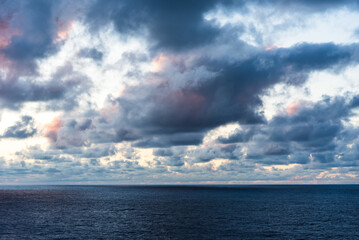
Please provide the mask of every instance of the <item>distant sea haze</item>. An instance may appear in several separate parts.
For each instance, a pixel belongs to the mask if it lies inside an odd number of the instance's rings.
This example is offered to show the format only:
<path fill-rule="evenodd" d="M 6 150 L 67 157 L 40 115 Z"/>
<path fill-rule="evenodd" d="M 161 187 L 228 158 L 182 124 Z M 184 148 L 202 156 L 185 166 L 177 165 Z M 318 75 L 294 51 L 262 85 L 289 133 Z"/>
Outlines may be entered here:
<path fill-rule="evenodd" d="M 246 186 L 56 186 L 22 186 L 0 187 L 0 239 L 359 239 L 359 185 L 250 185 Z"/>

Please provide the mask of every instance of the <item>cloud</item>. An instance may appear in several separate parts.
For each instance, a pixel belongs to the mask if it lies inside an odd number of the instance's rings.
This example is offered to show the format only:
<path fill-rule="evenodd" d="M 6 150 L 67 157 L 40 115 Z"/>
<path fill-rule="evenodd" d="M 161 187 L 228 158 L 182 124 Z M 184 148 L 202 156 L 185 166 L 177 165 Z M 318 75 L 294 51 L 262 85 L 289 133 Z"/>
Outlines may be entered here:
<path fill-rule="evenodd" d="M 88 22 L 92 28 L 98 28 L 107 22 L 113 22 L 120 34 L 136 34 L 143 29 L 147 30 L 155 48 L 172 50 L 177 51 L 183 50 L 204 44 L 209 42 L 219 34 L 218 29 L 213 28 L 203 17 L 204 13 L 215 6 L 218 1 L 208 0 L 199 0 L 195 2 L 191 1 L 174 1 L 170 2 L 161 0 L 157 0 L 149 2 L 141 0 L 127 1 L 115 1 L 110 0 L 106 1 L 98 1 L 91 7 L 87 17 Z"/>
<path fill-rule="evenodd" d="M 358 129 L 348 124 L 349 119 L 354 113 L 358 106 L 357 101 L 357 96 L 346 96 L 344 97 L 325 97 L 320 101 L 316 103 L 304 105 L 294 114 L 289 114 L 285 112 L 275 116 L 271 120 L 257 128 L 249 125 L 241 125 L 242 129 L 234 133 L 227 138 L 219 137 L 217 141 L 221 143 L 231 143 L 235 142 L 240 143 L 245 150 L 245 159 L 263 164 L 290 164 L 294 163 L 303 164 L 315 164 L 311 167 L 317 167 L 325 165 L 333 167 L 352 164 L 356 165 L 356 135 Z M 244 135 L 249 132 L 251 137 L 243 141 Z M 351 146 L 350 150 L 347 146 Z"/>
<path fill-rule="evenodd" d="M 135 128 L 140 128 L 145 132 L 191 132 L 202 131 L 228 123 L 235 122 L 246 124 L 256 124 L 265 122 L 263 114 L 257 110 L 262 104 L 260 96 L 267 89 L 280 82 L 295 85 L 299 85 L 305 82 L 310 72 L 319 70 L 336 68 L 340 69 L 358 61 L 353 53 L 357 50 L 357 45 L 341 46 L 329 44 L 302 44 L 286 49 L 279 49 L 274 51 L 257 54 L 246 60 L 233 63 L 222 61 L 197 61 L 192 68 L 204 67 L 213 73 L 211 77 L 203 79 L 200 83 L 193 83 L 192 78 L 184 79 L 181 87 L 174 88 L 171 78 L 163 78 L 159 84 L 146 84 L 127 88 L 121 96 L 115 100 L 113 104 L 121 116 L 121 122 Z"/>
<path fill-rule="evenodd" d="M 156 156 L 161 156 L 163 157 L 168 156 L 172 156 L 173 154 L 173 152 L 169 149 L 157 149 L 153 151 L 153 154 Z"/>
<path fill-rule="evenodd" d="M 77 101 L 80 95 L 89 88 L 90 83 L 86 77 L 78 72 L 74 71 L 70 63 L 58 69 L 52 76 L 46 76 L 45 81 L 39 70 L 40 60 L 45 59 L 56 53 L 61 47 L 71 29 L 72 22 L 80 13 L 80 2 L 68 5 L 68 1 L 46 1 L 38 0 L 31 2 L 16 0 L 14 1 L 2 1 L 0 4 L 0 29 L 1 33 L 0 42 L 0 59 L 1 65 L 0 69 L 1 73 L 0 80 L 0 107 L 17 110 L 23 107 L 24 103 L 29 102 L 47 102 L 46 107 L 52 110 L 64 109 L 69 110 L 77 106 Z M 58 38 L 60 33 L 61 39 Z"/>
<path fill-rule="evenodd" d="M 37 130 L 34 125 L 34 121 L 32 117 L 30 116 L 22 116 L 21 120 L 16 122 L 15 125 L 8 127 L 5 131 L 1 136 L 1 138 L 13 138 L 22 139 L 34 136 L 37 132 Z"/>
<path fill-rule="evenodd" d="M 31 2 L 16 0 L 14 1 L 3 1 L 0 3 L 2 10 L 0 14 L 2 29 L 6 31 L 8 38 L 6 39 L 7 43 L 0 49 L 0 54 L 12 62 L 13 67 L 19 73 L 28 75 L 36 73 L 37 68 L 35 60 L 44 58 L 56 52 L 61 44 L 58 38 L 60 32 L 63 41 L 66 36 L 64 32 L 79 12 L 80 2 L 69 5 L 64 1 L 57 1 L 59 2 L 38 0 Z"/>
<path fill-rule="evenodd" d="M 340 7 L 358 8 L 358 2 L 354 0 L 346 0 L 342 1 L 338 0 L 328 1 L 315 0 L 313 1 L 307 0 L 293 1 L 295 2 L 282 0 L 280 1 L 267 1 L 267 3 L 271 3 L 275 2 L 283 9 L 288 9 L 292 10 L 297 8 L 299 11 L 310 12 L 316 12 L 320 11 L 320 12 L 333 9 Z"/>
<path fill-rule="evenodd" d="M 219 9 L 224 18 L 232 15 L 241 14 L 246 14 L 253 9 L 261 10 L 254 12 L 260 17 L 263 9 L 269 9 L 269 13 L 268 18 L 275 14 L 284 17 L 295 14 L 296 18 L 290 18 L 283 24 L 278 24 L 278 28 L 282 28 L 286 25 L 291 26 L 300 24 L 303 20 L 298 20 L 297 16 L 309 16 L 318 13 L 335 10 L 342 8 L 357 9 L 358 5 L 357 1 L 353 0 L 347 1 L 275 1 L 271 0 L 265 1 L 224 1 L 214 0 L 180 1 L 178 0 L 169 2 L 164 0 L 156 0 L 149 2 L 145 0 L 121 1 L 107 0 L 105 1 L 96 1 L 90 7 L 86 17 L 86 21 L 92 30 L 98 30 L 110 23 L 114 24 L 114 26 L 121 36 L 146 36 L 154 52 L 181 52 L 203 47 L 214 42 L 223 35 L 223 28 L 228 28 L 233 32 L 232 36 L 237 37 L 248 33 L 253 40 L 263 45 L 263 40 L 261 35 L 263 29 L 258 29 L 253 25 L 246 27 L 243 20 L 233 27 L 229 24 L 219 27 L 216 22 L 205 18 L 206 14 L 215 12 Z M 262 19 L 263 22 L 268 19 Z M 266 22 L 266 25 L 271 24 Z"/>
<path fill-rule="evenodd" d="M 247 128 L 237 129 L 238 130 L 227 137 L 220 136 L 217 140 L 218 142 L 226 144 L 233 143 L 244 142 L 248 142 L 253 136 L 256 132 L 256 129 L 253 127 L 245 127 Z"/>
<path fill-rule="evenodd" d="M 333 99 L 327 98 L 313 105 L 315 106 L 303 108 L 293 115 L 281 116 L 277 116 L 272 119 L 268 125 L 270 128 L 270 139 L 279 142 L 295 141 L 309 147 L 312 146 L 318 148 L 322 147 L 325 149 L 326 147 L 331 148 L 331 144 L 333 140 L 343 128 L 342 120 L 346 120 L 350 116 L 355 105 L 350 102 L 346 102 L 345 98 L 338 97 Z"/>
<path fill-rule="evenodd" d="M 221 146 L 213 146 L 197 148 L 193 150 L 189 150 L 185 153 L 189 155 L 189 157 L 191 162 L 198 163 L 208 162 L 214 159 L 219 159 L 217 158 L 224 159 L 237 160 L 244 156 L 241 152 L 240 154 L 240 148 L 236 148 L 239 146 L 232 144 L 229 145 Z"/>
<path fill-rule="evenodd" d="M 45 129 L 44 136 L 51 140 L 52 142 L 56 142 L 57 141 L 58 131 L 63 125 L 60 119 L 56 117 L 50 123 L 46 124 Z"/>
<path fill-rule="evenodd" d="M 247 59 L 230 62 L 221 59 L 216 61 L 204 59 L 195 60 L 185 65 L 182 72 L 178 72 L 180 58 L 175 60 L 173 68 L 169 62 L 169 69 L 159 73 L 149 73 L 142 84 L 126 87 L 120 97 L 110 100 L 108 108 L 110 112 L 91 111 L 91 119 L 84 119 L 82 125 L 78 125 L 77 120 L 69 116 L 65 125 L 57 135 L 56 146 L 62 148 L 69 146 L 83 146 L 92 143 L 105 143 L 130 141 L 134 147 L 145 148 L 160 148 L 185 145 L 200 145 L 207 130 L 229 123 L 236 122 L 254 127 L 259 124 L 266 124 L 266 119 L 259 109 L 262 105 L 261 96 L 265 90 L 279 83 L 299 86 L 305 82 L 311 72 L 326 69 L 338 71 L 358 61 L 355 56 L 357 45 L 336 45 L 330 43 L 326 44 L 302 44 L 285 49 L 278 49 L 267 52 L 256 53 Z M 305 133 L 311 130 L 308 124 L 292 122 L 292 125 L 303 130 L 288 132 L 285 137 L 280 131 L 271 134 L 271 139 L 277 141 L 290 139 L 295 140 L 306 137 Z M 253 129 L 244 127 L 241 132 L 226 139 L 222 138 L 217 140 L 222 143 L 241 142 L 247 142 L 253 138 Z M 270 123 L 275 130 L 275 122 L 286 121 L 292 121 L 296 119 L 297 113 L 307 109 L 305 103 L 291 112 L 294 118 L 285 118 L 277 117 Z M 277 149 L 270 147 L 265 151 L 269 155 L 291 152 L 287 147 L 276 145 Z M 201 71 L 195 80 L 185 73 L 197 69 L 208 69 Z M 332 126 L 328 125 L 319 126 L 330 132 L 337 133 L 336 125 Z M 330 137 L 324 137 L 315 144 L 326 145 L 325 140 L 330 141 Z M 152 77 L 157 77 L 161 81 L 151 82 Z M 178 79 L 180 75 L 181 84 L 177 84 Z M 79 115 L 73 117 L 83 119 Z M 110 118 L 106 117 L 110 113 Z"/>
<path fill-rule="evenodd" d="M 355 89 L 342 96 L 324 96 L 319 100 L 310 95 L 310 91 L 304 96 L 294 95 L 287 99 L 282 96 L 272 96 L 278 104 L 272 109 L 266 105 L 267 93 L 280 85 L 300 90 L 310 77 L 312 82 L 316 72 L 332 73 L 345 81 L 348 73 L 343 71 L 358 65 L 358 44 L 349 39 L 346 44 L 335 44 L 329 35 L 327 43 L 304 42 L 294 45 L 287 43 L 282 45 L 269 41 L 279 36 L 276 31 L 308 27 L 301 19 L 311 19 L 314 15 L 324 21 L 342 9 L 350 12 L 357 11 L 357 1 L 225 1 L 211 0 L 185 1 L 144 0 L 120 1 L 39 1 L 30 2 L 20 1 L 0 2 L 0 105 L 3 115 L 15 113 L 23 118 L 4 130 L 0 147 L 6 146 L 6 137 L 19 142 L 36 135 L 33 143 L 24 149 L 0 158 L 4 176 L 34 176 L 55 181 L 70 178 L 74 181 L 107 181 L 113 179 L 137 182 L 172 182 L 189 181 L 268 180 L 315 179 L 335 177 L 349 179 L 358 169 L 359 143 L 358 128 L 355 124 L 359 102 Z M 36 142 L 48 140 L 49 146 Z M 234 131 L 229 125 L 238 126 Z M 344 168 L 340 174 L 336 168 Z"/>
<path fill-rule="evenodd" d="M 51 3 L 44 1 L 38 1 L 31 3 L 20 1 L 15 1 L 15 3 L 11 5 L 7 2 L 2 3 L 3 7 L 7 8 L 11 8 L 11 16 L 8 20 L 9 27 L 19 29 L 16 31 L 20 32 L 20 36 L 16 35 L 12 36 L 10 44 L 0 51 L 9 59 L 21 62 L 38 57 L 44 57 L 44 54 L 51 49 L 52 44 L 51 7 Z M 20 14 L 26 21 L 21 23 L 20 22 Z"/>
<path fill-rule="evenodd" d="M 47 107 L 51 109 L 62 109 L 69 110 L 77 106 L 77 101 L 80 95 L 90 89 L 91 83 L 86 76 L 74 71 L 71 65 L 66 65 L 58 69 L 58 71 L 47 81 L 36 81 L 32 78 L 18 78 L 20 77 L 3 79 L 0 76 L 0 106 L 6 108 L 17 109 L 22 107 L 23 103 L 28 102 L 48 102 Z"/>
<path fill-rule="evenodd" d="M 147 148 L 153 148 L 168 147 L 172 146 L 193 145 L 197 145 L 201 143 L 204 135 L 203 133 L 189 132 L 191 133 L 184 133 L 162 134 L 153 134 L 153 136 L 138 141 L 133 144 L 134 147 Z"/>
<path fill-rule="evenodd" d="M 78 56 L 85 58 L 90 58 L 97 61 L 101 61 L 103 57 L 103 53 L 100 51 L 94 48 L 84 48 L 83 50 L 82 48 L 78 54 Z"/>

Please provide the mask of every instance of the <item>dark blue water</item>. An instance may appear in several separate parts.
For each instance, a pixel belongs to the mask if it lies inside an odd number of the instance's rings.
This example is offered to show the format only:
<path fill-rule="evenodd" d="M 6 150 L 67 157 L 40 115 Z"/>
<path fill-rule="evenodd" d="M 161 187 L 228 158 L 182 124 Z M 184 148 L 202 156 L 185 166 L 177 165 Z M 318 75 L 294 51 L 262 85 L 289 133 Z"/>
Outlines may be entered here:
<path fill-rule="evenodd" d="M 25 187 L 3 187 L 0 191 L 0 239 L 191 239 L 359 239 L 359 185 L 314 185 L 306 186 L 247 186 L 225 187 L 190 187 L 186 186 L 176 187 L 131 187 L 109 186 L 47 186 Z"/>

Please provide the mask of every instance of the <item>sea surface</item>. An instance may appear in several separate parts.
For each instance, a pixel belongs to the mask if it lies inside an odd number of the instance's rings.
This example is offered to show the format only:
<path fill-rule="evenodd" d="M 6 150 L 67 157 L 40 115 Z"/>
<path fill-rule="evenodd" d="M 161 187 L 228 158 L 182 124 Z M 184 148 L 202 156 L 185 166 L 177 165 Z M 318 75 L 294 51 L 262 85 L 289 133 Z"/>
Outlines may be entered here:
<path fill-rule="evenodd" d="M 359 239 L 359 185 L 251 185 L 247 186 L 22 186 L 0 187 L 0 239 L 188 239 L 336 239 Z"/>

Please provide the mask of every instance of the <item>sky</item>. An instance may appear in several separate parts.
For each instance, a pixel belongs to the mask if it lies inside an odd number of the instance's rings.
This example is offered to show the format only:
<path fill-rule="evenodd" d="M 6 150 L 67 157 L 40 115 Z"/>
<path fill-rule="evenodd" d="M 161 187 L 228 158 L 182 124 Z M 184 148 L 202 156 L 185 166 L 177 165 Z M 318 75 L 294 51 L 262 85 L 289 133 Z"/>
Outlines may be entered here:
<path fill-rule="evenodd" d="M 50 1 L 0 0 L 0 184 L 296 184 L 359 183 L 359 1 L 279 0 L 275 1 L 163 0 L 68 0 Z"/>

